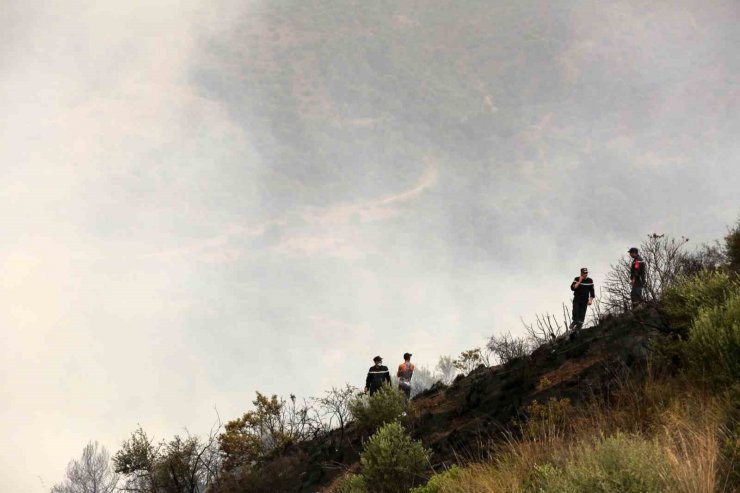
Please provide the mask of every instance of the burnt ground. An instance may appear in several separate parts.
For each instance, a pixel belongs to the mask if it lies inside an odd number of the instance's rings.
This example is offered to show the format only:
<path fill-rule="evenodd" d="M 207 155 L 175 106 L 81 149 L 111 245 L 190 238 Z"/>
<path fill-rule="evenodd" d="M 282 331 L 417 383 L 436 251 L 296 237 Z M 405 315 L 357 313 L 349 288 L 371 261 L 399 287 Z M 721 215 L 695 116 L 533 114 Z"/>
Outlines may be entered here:
<path fill-rule="evenodd" d="M 594 396 L 608 395 L 616 379 L 624 378 L 625 372 L 639 372 L 643 368 L 657 321 L 656 314 L 645 311 L 635 316 L 631 314 L 602 321 L 599 326 L 583 330 L 575 340 L 562 339 L 538 348 L 530 356 L 514 360 L 505 365 L 481 367 L 464 377 L 460 377 L 449 387 L 438 384 L 413 399 L 414 414 L 408 422 L 411 435 L 433 451 L 435 464 L 455 463 L 461 457 L 479 457 L 487 445 L 503 438 L 506 432 L 515 432 L 514 419 L 527 419 L 523 414 L 525 407 L 534 400 L 544 402 L 551 398 L 568 398 L 576 404 Z M 299 444 L 267 464 L 261 471 L 259 482 L 215 491 L 266 491 L 307 492 L 330 491 L 333 483 L 345 472 L 358 470 L 363 438 L 350 426 L 341 440 L 337 431 L 322 439 Z"/>

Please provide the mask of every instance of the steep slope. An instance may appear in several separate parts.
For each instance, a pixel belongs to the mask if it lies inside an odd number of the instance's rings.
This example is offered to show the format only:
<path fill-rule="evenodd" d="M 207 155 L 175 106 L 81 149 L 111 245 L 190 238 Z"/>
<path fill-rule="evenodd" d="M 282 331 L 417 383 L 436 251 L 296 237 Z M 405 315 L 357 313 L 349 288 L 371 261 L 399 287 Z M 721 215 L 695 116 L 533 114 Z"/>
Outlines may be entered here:
<path fill-rule="evenodd" d="M 600 326 L 584 330 L 576 340 L 563 340 L 540 347 L 529 357 L 512 361 L 508 365 L 478 369 L 446 389 L 432 390 L 414 401 L 418 416 L 413 428 L 413 434 L 434 450 L 440 462 L 450 460 L 461 453 L 476 451 L 482 439 L 495 439 L 522 413 L 522 409 L 534 400 L 544 402 L 551 398 L 567 398 L 576 403 L 596 394 L 609 393 L 609 384 L 629 371 L 640 369 L 648 352 L 650 324 L 633 319 L 614 319 L 603 322 Z"/>
<path fill-rule="evenodd" d="M 599 326 L 583 330 L 576 340 L 562 339 L 538 348 L 529 356 L 495 367 L 481 367 L 464 377 L 460 377 L 449 387 L 439 384 L 413 399 L 414 414 L 410 426 L 412 436 L 434 451 L 433 462 L 437 464 L 452 463 L 461 457 L 478 456 L 485 451 L 487 445 L 503 437 L 502 431 L 514 430 L 512 420 L 525 418 L 523 411 L 534 399 L 543 402 L 551 398 L 568 398 L 576 404 L 596 395 L 607 396 L 613 383 L 627 373 L 635 374 L 642 370 L 648 354 L 651 335 L 657 322 L 655 314 L 646 311 L 639 314 L 604 320 Z M 334 433 L 326 439 L 303 443 L 277 457 L 263 468 L 260 484 L 234 485 L 215 490 L 219 492 L 244 491 L 290 491 L 301 492 L 330 491 L 334 481 L 346 470 L 357 470 L 363 437 L 350 426 L 343 442 Z"/>

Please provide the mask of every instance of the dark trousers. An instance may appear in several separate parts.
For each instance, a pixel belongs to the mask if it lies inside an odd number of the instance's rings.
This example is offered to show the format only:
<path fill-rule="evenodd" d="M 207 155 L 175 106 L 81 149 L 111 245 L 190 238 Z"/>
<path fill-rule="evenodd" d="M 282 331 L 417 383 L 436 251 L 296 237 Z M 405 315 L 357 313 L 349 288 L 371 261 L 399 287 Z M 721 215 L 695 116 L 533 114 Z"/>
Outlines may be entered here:
<path fill-rule="evenodd" d="M 643 300 L 642 292 L 644 287 L 640 284 L 634 283 L 631 290 L 630 296 L 632 303 L 633 308 L 640 304 Z"/>
<path fill-rule="evenodd" d="M 585 320 L 588 304 L 588 299 L 574 299 L 573 304 L 572 320 L 571 329 L 575 329 L 577 330 L 581 328 Z"/>
<path fill-rule="evenodd" d="M 399 385 L 398 387 L 401 392 L 405 395 L 407 399 L 410 399 L 411 389 L 411 387 L 410 386 L 406 387 Z"/>

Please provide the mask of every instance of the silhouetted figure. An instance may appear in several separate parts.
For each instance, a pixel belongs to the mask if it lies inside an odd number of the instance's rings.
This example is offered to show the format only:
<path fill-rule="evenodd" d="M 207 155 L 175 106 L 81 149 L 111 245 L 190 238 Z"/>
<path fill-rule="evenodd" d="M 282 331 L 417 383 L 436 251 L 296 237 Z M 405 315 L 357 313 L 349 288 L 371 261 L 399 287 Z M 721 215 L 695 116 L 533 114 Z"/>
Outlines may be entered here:
<path fill-rule="evenodd" d="M 588 269 L 584 267 L 580 271 L 580 276 L 575 278 L 571 285 L 571 289 L 574 295 L 572 317 L 572 322 L 570 326 L 570 330 L 576 332 L 580 330 L 584 323 L 587 311 L 587 307 L 592 304 L 592 301 L 595 297 L 594 281 L 588 275 Z"/>
<path fill-rule="evenodd" d="M 371 396 L 376 392 L 381 389 L 384 384 L 390 384 L 391 380 L 389 371 L 387 367 L 382 365 L 382 359 L 380 356 L 376 356 L 373 360 L 375 364 L 369 369 L 366 380 L 365 392 L 369 392 Z"/>
<path fill-rule="evenodd" d="M 645 284 L 646 270 L 646 266 L 639 253 L 638 247 L 631 247 L 628 252 L 632 260 L 630 271 L 630 275 L 631 291 L 630 296 L 633 309 L 638 306 L 643 302 L 643 289 Z"/>

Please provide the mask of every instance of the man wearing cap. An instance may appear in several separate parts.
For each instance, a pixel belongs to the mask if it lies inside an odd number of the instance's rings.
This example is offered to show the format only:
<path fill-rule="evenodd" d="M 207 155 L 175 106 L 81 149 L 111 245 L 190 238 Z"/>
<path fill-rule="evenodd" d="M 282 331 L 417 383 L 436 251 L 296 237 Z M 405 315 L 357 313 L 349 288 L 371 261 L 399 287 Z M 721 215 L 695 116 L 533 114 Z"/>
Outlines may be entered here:
<path fill-rule="evenodd" d="M 369 369 L 366 380 L 365 392 L 369 392 L 371 396 L 382 388 L 383 385 L 391 383 L 391 380 L 388 368 L 382 364 L 382 359 L 380 356 L 376 356 L 373 360 L 375 364 Z"/>
<path fill-rule="evenodd" d="M 399 388 L 405 395 L 408 400 L 410 398 L 411 390 L 411 379 L 413 375 L 414 365 L 410 361 L 413 354 L 407 353 L 403 354 L 404 362 L 398 367 L 397 376 L 399 380 Z"/>
<path fill-rule="evenodd" d="M 571 289 L 574 295 L 573 303 L 572 320 L 570 327 L 571 332 L 580 330 L 585 320 L 588 305 L 592 305 L 592 301 L 595 297 L 595 292 L 593 280 L 588 275 L 588 269 L 584 267 L 580 269 L 580 276 L 575 278 L 571 285 Z"/>
<path fill-rule="evenodd" d="M 630 270 L 630 275 L 631 291 L 630 296 L 633 308 L 640 304 L 643 300 L 642 292 L 645 282 L 646 267 L 643 260 L 639 254 L 639 250 L 635 247 L 632 247 L 627 251 L 632 259 Z"/>

